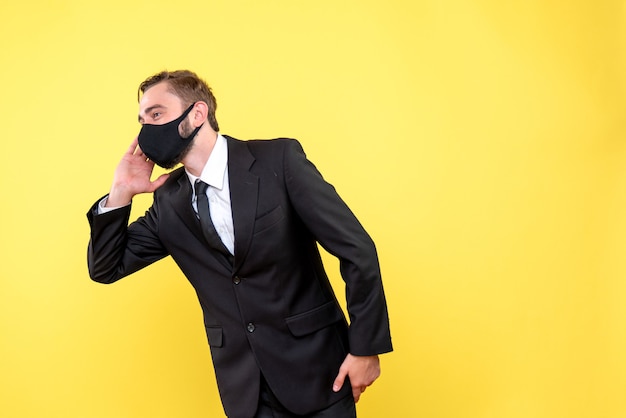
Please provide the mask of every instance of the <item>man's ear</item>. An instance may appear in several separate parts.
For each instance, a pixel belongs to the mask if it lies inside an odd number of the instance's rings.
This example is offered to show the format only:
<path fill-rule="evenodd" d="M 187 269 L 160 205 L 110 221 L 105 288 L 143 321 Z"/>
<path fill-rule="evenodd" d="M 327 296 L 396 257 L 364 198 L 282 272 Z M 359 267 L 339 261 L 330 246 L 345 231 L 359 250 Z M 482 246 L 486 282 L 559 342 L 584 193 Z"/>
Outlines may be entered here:
<path fill-rule="evenodd" d="M 207 120 L 208 112 L 208 105 L 203 101 L 197 101 L 194 106 L 194 108 L 191 113 L 192 115 L 192 124 L 195 128 L 200 126 Z"/>

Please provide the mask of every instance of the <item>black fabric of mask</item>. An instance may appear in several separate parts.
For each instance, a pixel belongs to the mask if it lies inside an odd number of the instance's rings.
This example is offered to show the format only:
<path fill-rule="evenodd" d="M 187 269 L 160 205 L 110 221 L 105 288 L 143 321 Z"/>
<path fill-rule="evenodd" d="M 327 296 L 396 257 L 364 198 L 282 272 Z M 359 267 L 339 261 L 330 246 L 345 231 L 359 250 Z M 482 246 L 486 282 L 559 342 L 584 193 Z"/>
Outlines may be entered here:
<path fill-rule="evenodd" d="M 164 168 L 171 168 L 178 163 L 183 152 L 187 149 L 191 142 L 202 126 L 197 127 L 186 139 L 180 135 L 179 126 L 191 111 L 195 103 L 186 109 L 180 117 L 170 122 L 161 125 L 149 124 L 144 123 L 138 136 L 138 143 L 142 151 L 151 161 Z"/>

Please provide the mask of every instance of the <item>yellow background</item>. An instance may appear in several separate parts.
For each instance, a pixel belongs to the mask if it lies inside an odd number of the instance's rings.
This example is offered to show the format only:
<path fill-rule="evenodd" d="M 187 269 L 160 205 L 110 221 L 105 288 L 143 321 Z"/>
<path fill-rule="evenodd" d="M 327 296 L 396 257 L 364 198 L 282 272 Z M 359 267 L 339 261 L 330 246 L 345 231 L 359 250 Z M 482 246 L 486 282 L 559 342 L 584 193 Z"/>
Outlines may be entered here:
<path fill-rule="evenodd" d="M 294 137 L 354 210 L 377 243 L 389 303 L 395 352 L 382 357 L 382 376 L 359 403 L 360 417 L 499 418 L 626 418 L 626 54 L 625 1 L 490 1 L 486 0 L 286 1 L 6 1 L 0 4 L 0 119 L 2 159 L 0 182 L 0 417 L 72 418 L 223 417 L 194 291 L 169 259 L 109 287 L 89 281 L 85 259 L 89 231 L 84 212 L 108 189 L 117 161 L 138 131 L 136 87 L 146 76 L 163 69 L 190 68 L 206 78 L 216 94 L 221 132 L 240 138 Z M 148 196 L 136 199 L 133 215 L 140 215 L 151 201 Z M 334 259 L 327 258 L 337 289 L 342 290 Z"/>

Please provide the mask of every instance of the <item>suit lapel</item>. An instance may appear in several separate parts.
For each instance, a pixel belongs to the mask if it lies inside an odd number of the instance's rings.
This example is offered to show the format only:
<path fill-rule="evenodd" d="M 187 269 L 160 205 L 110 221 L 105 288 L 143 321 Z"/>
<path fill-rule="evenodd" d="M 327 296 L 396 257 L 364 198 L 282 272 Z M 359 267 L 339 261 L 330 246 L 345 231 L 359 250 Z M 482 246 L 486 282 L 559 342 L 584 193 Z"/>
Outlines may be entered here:
<path fill-rule="evenodd" d="M 181 169 L 181 174 L 177 181 L 177 186 L 171 193 L 172 195 L 170 201 L 172 204 L 174 211 L 187 227 L 200 242 L 206 242 L 202 232 L 199 221 L 194 211 L 191 203 L 192 195 L 190 183 L 184 169 Z"/>
<path fill-rule="evenodd" d="M 257 201 L 259 184 L 259 178 L 249 171 L 255 159 L 244 142 L 225 136 L 228 142 L 228 170 L 235 240 L 235 250 L 234 269 L 236 272 L 245 259 L 251 243 L 254 223 L 256 216 Z"/>
<path fill-rule="evenodd" d="M 231 263 L 225 255 L 211 246 L 207 241 L 202 232 L 202 228 L 200 222 L 193 209 L 191 202 L 192 197 L 191 186 L 188 178 L 183 168 L 182 175 L 178 178 L 176 188 L 171 193 L 172 195 L 170 200 L 172 203 L 173 209 L 176 214 L 193 234 L 197 240 L 207 246 L 208 252 L 212 255 L 229 270 L 233 269 Z"/>

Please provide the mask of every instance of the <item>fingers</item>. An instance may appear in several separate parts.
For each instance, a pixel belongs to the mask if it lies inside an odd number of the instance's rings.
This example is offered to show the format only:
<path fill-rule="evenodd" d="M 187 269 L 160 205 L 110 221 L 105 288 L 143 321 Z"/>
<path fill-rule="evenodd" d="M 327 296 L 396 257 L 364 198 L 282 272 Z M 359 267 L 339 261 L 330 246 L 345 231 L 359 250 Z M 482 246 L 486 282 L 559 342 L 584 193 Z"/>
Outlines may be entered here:
<path fill-rule="evenodd" d="M 135 137 L 127 150 L 126 154 L 139 157 L 147 161 L 149 159 L 148 158 L 144 153 L 141 148 L 138 144 L 138 137 Z"/>
<path fill-rule="evenodd" d="M 333 384 L 333 390 L 334 392 L 338 392 L 343 386 L 345 379 L 346 374 L 340 371 L 339 375 L 336 378 Z"/>
<path fill-rule="evenodd" d="M 338 392 L 343 386 L 345 382 L 345 378 L 347 377 L 348 373 L 341 367 L 340 371 L 333 384 L 333 391 Z M 359 400 L 362 393 L 366 391 L 367 385 L 363 385 L 359 386 L 352 386 L 352 392 L 354 401 L 356 404 Z"/>
<path fill-rule="evenodd" d="M 355 386 L 357 387 L 352 387 L 353 398 L 355 403 L 357 403 L 359 400 L 362 393 L 365 392 L 365 391 L 367 387 L 365 386 Z"/>
<path fill-rule="evenodd" d="M 169 177 L 169 173 L 165 173 L 165 174 L 160 175 L 156 180 L 151 183 L 151 191 L 153 191 L 157 189 L 162 186 Z"/>
<path fill-rule="evenodd" d="M 143 152 L 141 148 L 138 144 L 138 140 L 139 139 L 135 138 L 127 149 L 121 161 L 134 162 L 141 161 L 139 162 L 148 163 L 152 166 L 154 166 L 154 162 L 150 160 L 148 156 Z"/>
<path fill-rule="evenodd" d="M 360 401 L 361 394 L 365 391 L 361 388 L 363 387 L 356 387 L 354 388 L 353 389 L 353 398 L 355 403 L 358 403 L 359 399 Z"/>
<path fill-rule="evenodd" d="M 353 398 L 355 403 L 359 403 L 358 402 L 360 399 L 361 392 L 360 391 L 358 388 L 353 388 Z"/>
<path fill-rule="evenodd" d="M 338 375 L 335 381 L 333 388 L 335 392 L 339 391 L 343 385 L 346 377 L 349 377 L 354 401 L 358 402 L 363 392 L 377 379 L 380 374 L 380 370 L 378 356 L 356 356 L 348 354 L 341 367 Z"/>
<path fill-rule="evenodd" d="M 127 150 L 127 154 L 131 154 L 130 155 L 134 154 L 137 149 L 141 150 L 140 149 L 138 146 L 138 137 L 135 137 Z"/>

